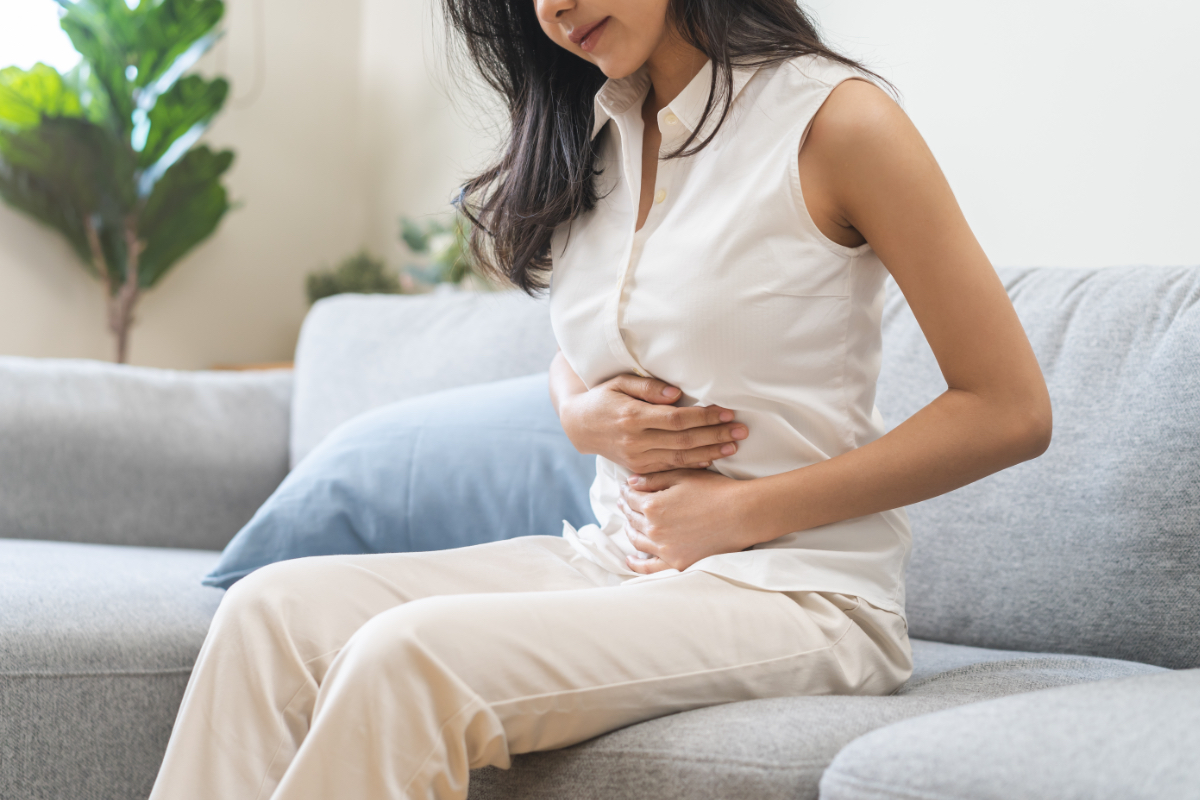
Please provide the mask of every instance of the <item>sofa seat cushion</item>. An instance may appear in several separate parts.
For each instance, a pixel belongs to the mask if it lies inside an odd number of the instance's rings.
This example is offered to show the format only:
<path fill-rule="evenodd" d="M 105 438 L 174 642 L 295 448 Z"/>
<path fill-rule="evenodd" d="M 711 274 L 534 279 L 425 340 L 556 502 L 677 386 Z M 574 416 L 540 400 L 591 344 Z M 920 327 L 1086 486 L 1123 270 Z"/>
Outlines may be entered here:
<path fill-rule="evenodd" d="M 822 773 L 842 747 L 866 733 L 898 721 L 978 701 L 1047 688 L 1127 676 L 1168 672 L 1160 667 L 1109 659 L 993 650 L 913 640 L 914 675 L 895 695 L 886 697 L 796 697 L 733 703 L 672 715 L 631 726 L 562 750 L 518 756 L 509 771 L 487 768 L 473 772 L 470 800 L 555 800 L 569 796 L 575 800 L 613 800 L 652 797 L 662 800 L 752 798 L 756 800 L 816 798 Z"/>
<path fill-rule="evenodd" d="M 199 580 L 216 562 L 217 552 L 0 539 L 0 748 L 0 797 L 21 800 L 36 798 L 132 798 L 148 796 L 193 664 L 223 591 L 201 586 Z"/>
<path fill-rule="evenodd" d="M 819 786 L 823 800 L 940 800 L 946 798 L 1056 800 L 1126 800 L 1200 797 L 1200 668 L 1073 686 L 964 706 L 882 728 L 850 744 L 836 757 Z"/>

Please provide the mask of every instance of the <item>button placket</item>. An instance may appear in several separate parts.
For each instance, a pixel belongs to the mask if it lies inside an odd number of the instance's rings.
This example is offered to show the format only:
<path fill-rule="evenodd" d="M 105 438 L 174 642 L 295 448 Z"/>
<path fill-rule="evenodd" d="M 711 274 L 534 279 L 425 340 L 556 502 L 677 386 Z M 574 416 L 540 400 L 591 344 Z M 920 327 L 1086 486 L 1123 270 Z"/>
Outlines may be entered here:
<path fill-rule="evenodd" d="M 642 233 L 648 228 L 644 225 L 642 231 L 634 231 L 628 240 L 617 270 L 614 290 L 605 308 L 605 331 L 611 353 L 631 371 L 644 377 L 648 375 L 629 350 L 621 333 L 621 309 L 628 278 L 631 272 L 636 248 L 640 247 Z M 624 178 L 629 188 L 632 211 L 632 229 L 636 224 L 639 197 L 637 186 L 630 177 L 641 175 L 641 149 L 629 146 L 634 140 L 624 115 L 618 120 L 618 130 L 621 138 L 622 162 L 625 168 Z"/>

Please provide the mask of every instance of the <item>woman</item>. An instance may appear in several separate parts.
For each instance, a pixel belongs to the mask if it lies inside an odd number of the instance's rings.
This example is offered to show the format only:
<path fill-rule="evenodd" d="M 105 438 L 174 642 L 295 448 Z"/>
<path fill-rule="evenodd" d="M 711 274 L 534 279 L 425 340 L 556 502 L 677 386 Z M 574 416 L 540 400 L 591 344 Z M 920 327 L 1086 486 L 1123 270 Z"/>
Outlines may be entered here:
<path fill-rule="evenodd" d="M 560 747 L 654 716 L 735 700 L 797 694 L 890 693 L 911 674 L 902 583 L 911 540 L 903 508 L 1040 454 L 1049 445 L 1051 412 L 1042 375 L 1008 299 L 923 140 L 872 74 L 823 47 L 803 13 L 787 0 L 446 0 L 450 19 L 482 73 L 508 101 L 513 133 L 497 165 L 466 186 L 465 205 L 477 219 L 474 247 L 480 260 L 528 291 L 551 279 L 551 312 L 561 350 L 551 367 L 551 393 L 567 434 L 582 451 L 599 454 L 592 500 L 599 525 L 450 551 L 300 559 L 266 567 L 234 586 L 223 601 L 193 672 L 154 793 L 157 799 L 464 798 L 471 767 L 509 765 L 511 754 Z M 890 272 L 908 299 L 946 376 L 946 392 L 885 436 L 874 402 L 883 279 Z"/>

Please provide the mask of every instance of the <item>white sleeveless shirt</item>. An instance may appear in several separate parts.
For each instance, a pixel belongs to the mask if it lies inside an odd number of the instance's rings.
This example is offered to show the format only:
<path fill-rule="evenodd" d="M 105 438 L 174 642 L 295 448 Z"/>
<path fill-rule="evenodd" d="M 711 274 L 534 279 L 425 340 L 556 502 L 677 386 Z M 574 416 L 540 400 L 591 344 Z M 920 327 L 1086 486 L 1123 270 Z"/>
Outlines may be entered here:
<path fill-rule="evenodd" d="M 750 429 L 735 455 L 716 460 L 711 469 L 734 479 L 753 479 L 804 467 L 860 447 L 883 435 L 884 423 L 873 403 L 881 353 L 881 317 L 886 269 L 868 244 L 850 249 L 822 235 L 806 210 L 799 182 L 798 152 L 815 114 L 837 83 L 863 74 L 820 56 L 803 56 L 763 68 L 734 68 L 731 112 L 714 140 L 695 156 L 659 162 L 653 204 L 642 229 L 634 233 L 639 202 L 643 129 L 641 107 L 651 85 L 645 66 L 626 78 L 607 81 L 596 95 L 593 140 L 603 129 L 596 181 L 601 198 L 591 212 L 556 228 L 552 239 L 551 314 L 555 336 L 569 364 L 589 389 L 623 372 L 653 377 L 682 389 L 681 406 L 720 404 Z M 904 614 L 904 573 L 912 544 L 906 511 L 895 509 L 788 534 L 747 550 L 705 558 L 684 570 L 707 572 L 747 586 L 776 591 L 824 591 L 856 595 L 881 608 Z M 582 555 L 615 573 L 632 577 L 623 556 L 637 552 L 623 531 L 624 518 L 617 506 L 618 488 L 630 472 L 600 456 L 590 501 L 599 523 L 576 530 L 565 522 L 564 535 Z M 696 126 L 707 100 L 712 61 L 657 115 L 664 155 L 677 147 Z M 679 573 L 672 569 L 632 580 L 662 579 Z M 700 140 L 716 123 L 709 119 Z"/>

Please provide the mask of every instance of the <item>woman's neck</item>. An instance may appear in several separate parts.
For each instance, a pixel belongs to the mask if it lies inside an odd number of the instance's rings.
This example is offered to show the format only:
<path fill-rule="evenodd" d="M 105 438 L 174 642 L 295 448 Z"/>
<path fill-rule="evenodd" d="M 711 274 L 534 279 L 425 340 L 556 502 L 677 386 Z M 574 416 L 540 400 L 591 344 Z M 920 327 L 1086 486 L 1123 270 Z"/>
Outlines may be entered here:
<path fill-rule="evenodd" d="M 684 89 L 708 61 L 708 57 L 701 51 L 683 41 L 680 37 L 672 32 L 667 32 L 646 61 L 646 65 L 652 85 L 643 110 L 655 115 Z"/>

